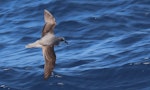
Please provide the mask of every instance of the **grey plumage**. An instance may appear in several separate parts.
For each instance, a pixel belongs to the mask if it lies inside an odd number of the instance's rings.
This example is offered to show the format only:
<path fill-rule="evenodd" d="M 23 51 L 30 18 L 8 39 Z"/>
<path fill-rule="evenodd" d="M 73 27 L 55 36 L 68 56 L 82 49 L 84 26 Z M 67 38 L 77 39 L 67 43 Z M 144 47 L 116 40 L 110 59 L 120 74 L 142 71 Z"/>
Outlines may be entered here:
<path fill-rule="evenodd" d="M 42 31 L 41 39 L 38 40 L 33 43 L 28 44 L 26 47 L 27 48 L 32 48 L 36 47 L 35 48 L 37 47 L 42 48 L 43 54 L 45 60 L 44 71 L 44 79 L 48 79 L 52 72 L 55 65 L 56 57 L 54 50 L 54 46 L 59 44 L 59 42 L 64 41 L 66 42 L 64 38 L 62 37 L 57 37 L 54 35 L 54 31 L 53 31 L 55 27 L 56 24 L 55 19 L 52 15 L 51 13 L 46 10 L 44 10 L 44 16 L 45 24 Z"/>

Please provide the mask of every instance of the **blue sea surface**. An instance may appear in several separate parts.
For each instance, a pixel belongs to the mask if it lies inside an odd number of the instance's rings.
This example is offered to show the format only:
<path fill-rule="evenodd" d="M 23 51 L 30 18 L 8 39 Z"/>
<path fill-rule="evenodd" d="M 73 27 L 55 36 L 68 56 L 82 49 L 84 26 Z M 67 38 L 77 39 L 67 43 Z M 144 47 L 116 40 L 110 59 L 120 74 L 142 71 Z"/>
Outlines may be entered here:
<path fill-rule="evenodd" d="M 150 0 L 0 0 L 0 90 L 150 90 Z M 54 16 L 56 20 L 57 24 L 55 31 L 56 36 L 64 36 L 69 43 L 69 45 L 62 43 L 58 46 L 55 47 L 55 51 L 57 58 L 55 67 L 53 71 L 53 75 L 47 80 L 43 80 L 44 66 L 44 60 L 41 49 L 37 48 L 30 49 L 26 49 L 25 46 L 26 45 L 37 40 L 41 37 L 41 33 L 44 25 L 44 8 L 51 12 Z"/>

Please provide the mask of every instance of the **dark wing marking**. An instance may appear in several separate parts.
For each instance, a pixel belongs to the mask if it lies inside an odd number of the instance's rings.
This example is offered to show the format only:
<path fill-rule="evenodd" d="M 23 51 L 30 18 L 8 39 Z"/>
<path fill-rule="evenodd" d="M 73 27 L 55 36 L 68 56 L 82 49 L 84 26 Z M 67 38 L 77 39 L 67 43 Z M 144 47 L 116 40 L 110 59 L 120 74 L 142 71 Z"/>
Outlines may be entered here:
<path fill-rule="evenodd" d="M 56 57 L 54 50 L 54 47 L 48 46 L 44 46 L 42 47 L 43 53 L 43 55 L 45 59 L 44 72 L 44 79 L 48 79 L 52 72 L 55 65 Z"/>

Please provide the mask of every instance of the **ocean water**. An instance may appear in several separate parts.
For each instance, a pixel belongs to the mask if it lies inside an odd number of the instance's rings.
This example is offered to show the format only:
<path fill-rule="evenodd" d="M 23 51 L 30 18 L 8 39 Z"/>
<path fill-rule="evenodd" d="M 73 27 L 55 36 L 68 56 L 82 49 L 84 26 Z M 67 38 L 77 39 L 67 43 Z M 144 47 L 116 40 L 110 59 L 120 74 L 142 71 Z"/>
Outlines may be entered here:
<path fill-rule="evenodd" d="M 150 90 L 150 0 L 0 0 L 0 90 Z M 56 19 L 57 25 L 55 29 L 55 34 L 58 36 L 62 36 L 66 38 L 69 43 L 69 45 L 62 44 L 55 47 L 55 51 L 57 56 L 56 65 L 52 76 L 48 80 L 44 80 L 43 77 L 44 58 L 43 58 L 41 49 L 37 48 L 31 49 L 26 49 L 25 46 L 27 44 L 33 42 L 41 37 L 41 34 L 44 23 L 43 15 L 44 9 L 49 10 L 53 14 Z"/>

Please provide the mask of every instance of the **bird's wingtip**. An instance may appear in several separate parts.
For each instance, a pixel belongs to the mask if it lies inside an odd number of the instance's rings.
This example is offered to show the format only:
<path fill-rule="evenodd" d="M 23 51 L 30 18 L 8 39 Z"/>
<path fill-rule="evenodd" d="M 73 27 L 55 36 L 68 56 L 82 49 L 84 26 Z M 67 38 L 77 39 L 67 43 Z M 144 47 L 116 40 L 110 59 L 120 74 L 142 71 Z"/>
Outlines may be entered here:
<path fill-rule="evenodd" d="M 48 22 L 52 24 L 56 24 L 55 19 L 53 16 L 48 10 L 44 9 L 44 19 L 47 24 Z"/>
<path fill-rule="evenodd" d="M 46 9 L 44 9 L 44 12 L 50 12 Z"/>
<path fill-rule="evenodd" d="M 44 80 L 46 80 L 52 75 L 48 75 L 44 74 Z"/>
<path fill-rule="evenodd" d="M 44 14 L 50 16 L 52 16 L 50 12 L 46 9 L 44 9 Z"/>
<path fill-rule="evenodd" d="M 48 77 L 44 77 L 44 80 L 48 80 Z"/>

